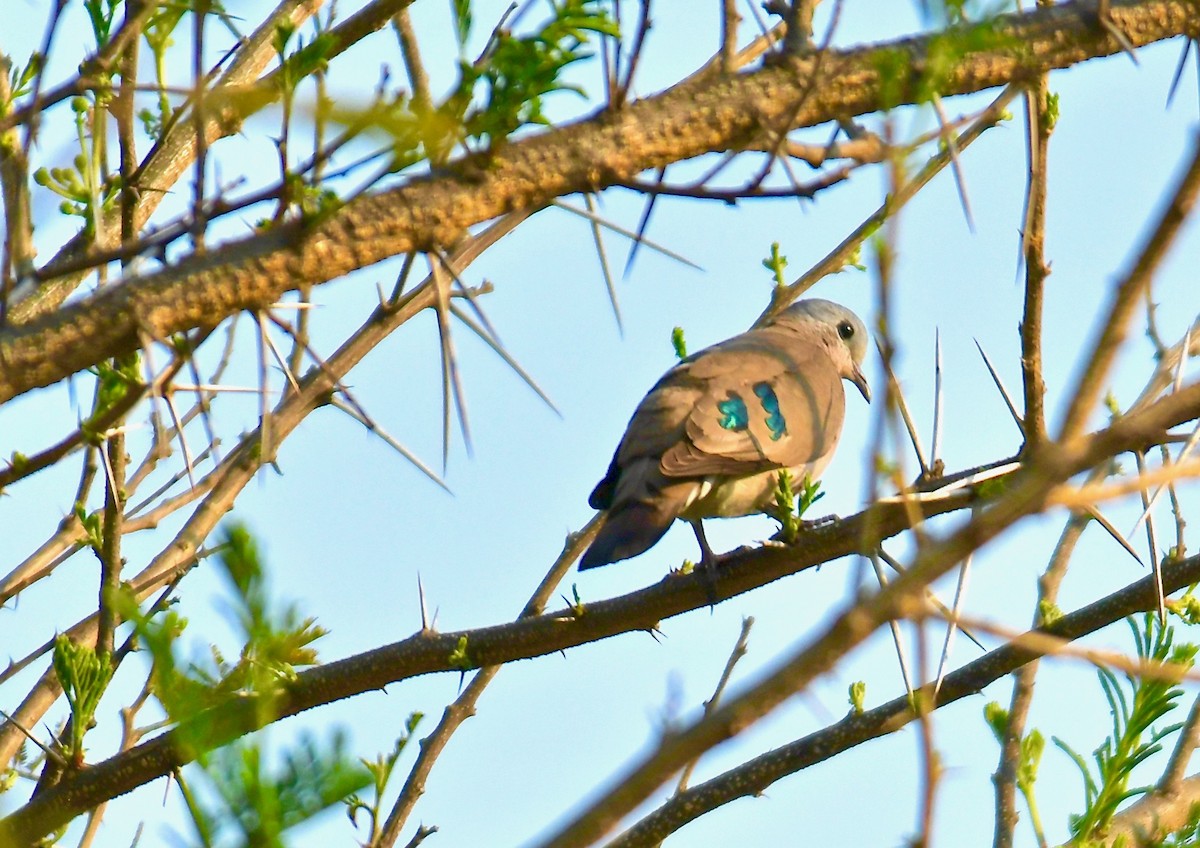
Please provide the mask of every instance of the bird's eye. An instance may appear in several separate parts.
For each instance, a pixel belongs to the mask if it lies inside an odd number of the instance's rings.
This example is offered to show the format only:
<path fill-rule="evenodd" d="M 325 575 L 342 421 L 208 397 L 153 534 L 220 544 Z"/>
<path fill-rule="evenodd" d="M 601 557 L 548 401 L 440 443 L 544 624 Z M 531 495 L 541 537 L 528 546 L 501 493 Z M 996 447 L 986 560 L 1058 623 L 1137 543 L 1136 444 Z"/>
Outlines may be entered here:
<path fill-rule="evenodd" d="M 848 340 L 854 336 L 855 332 L 854 326 L 848 321 L 843 321 L 837 325 L 837 330 L 840 337 L 844 340 Z"/>

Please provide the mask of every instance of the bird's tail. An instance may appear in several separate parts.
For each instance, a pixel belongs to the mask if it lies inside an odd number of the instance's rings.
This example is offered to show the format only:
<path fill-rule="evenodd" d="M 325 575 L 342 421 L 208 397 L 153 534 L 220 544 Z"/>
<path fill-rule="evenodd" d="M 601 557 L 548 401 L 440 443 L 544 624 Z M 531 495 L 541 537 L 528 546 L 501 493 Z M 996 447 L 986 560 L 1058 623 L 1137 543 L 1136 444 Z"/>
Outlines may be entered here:
<path fill-rule="evenodd" d="M 580 560 L 579 569 L 584 570 L 601 566 L 629 558 L 644 552 L 657 543 L 677 516 L 677 512 L 663 503 L 655 504 L 639 501 L 627 501 L 612 508 L 596 538 Z"/>

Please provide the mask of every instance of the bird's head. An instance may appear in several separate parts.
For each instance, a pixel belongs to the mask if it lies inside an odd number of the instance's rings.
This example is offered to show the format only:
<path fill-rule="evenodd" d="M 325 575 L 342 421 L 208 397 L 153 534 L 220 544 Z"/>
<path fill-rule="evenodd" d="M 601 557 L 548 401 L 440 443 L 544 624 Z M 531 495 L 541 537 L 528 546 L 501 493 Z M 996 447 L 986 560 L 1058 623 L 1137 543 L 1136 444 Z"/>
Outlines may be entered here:
<path fill-rule="evenodd" d="M 868 332 L 863 322 L 854 312 L 839 304 L 823 299 L 802 299 L 788 307 L 772 320 L 771 324 L 796 325 L 810 323 L 822 324 L 822 332 L 831 334 L 834 341 L 835 358 L 843 378 L 852 381 L 869 404 L 871 397 L 870 388 L 861 369 L 868 348 Z"/>

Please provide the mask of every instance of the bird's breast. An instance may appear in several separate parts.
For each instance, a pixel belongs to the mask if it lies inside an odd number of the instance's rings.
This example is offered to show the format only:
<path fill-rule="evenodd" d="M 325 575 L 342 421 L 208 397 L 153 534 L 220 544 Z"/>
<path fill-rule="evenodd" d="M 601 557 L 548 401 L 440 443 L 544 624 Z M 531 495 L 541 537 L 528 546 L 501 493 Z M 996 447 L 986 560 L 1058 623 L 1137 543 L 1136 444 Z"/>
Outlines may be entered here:
<path fill-rule="evenodd" d="M 761 513 L 767 506 L 774 506 L 779 469 L 773 469 L 743 477 L 725 477 L 713 475 L 703 479 L 680 516 L 688 520 L 716 517 L 735 517 Z M 793 488 L 798 489 L 801 481 L 807 476 L 815 480 L 827 463 L 828 456 L 815 462 L 789 469 L 794 481 Z"/>

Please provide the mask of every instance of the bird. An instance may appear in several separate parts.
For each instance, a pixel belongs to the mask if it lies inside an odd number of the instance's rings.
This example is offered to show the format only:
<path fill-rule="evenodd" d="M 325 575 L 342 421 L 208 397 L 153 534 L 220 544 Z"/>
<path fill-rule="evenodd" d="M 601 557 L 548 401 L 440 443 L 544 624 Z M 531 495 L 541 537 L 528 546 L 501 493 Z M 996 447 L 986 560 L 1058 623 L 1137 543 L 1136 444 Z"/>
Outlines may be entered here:
<path fill-rule="evenodd" d="M 667 371 L 639 403 L 604 475 L 589 497 L 590 507 L 608 511 L 597 535 L 580 560 L 580 571 L 624 560 L 642 553 L 657 543 L 677 518 L 688 521 L 694 529 L 708 575 L 715 578 L 716 559 L 703 533 L 702 518 L 754 515 L 773 503 L 780 470 L 787 469 L 795 479 L 816 479 L 829 462 L 838 443 L 845 412 L 844 379 L 854 384 L 869 404 L 872 393 L 861 368 L 868 346 L 867 328 L 854 311 L 831 301 L 816 298 L 798 300 L 766 323 L 689 356 Z"/>

